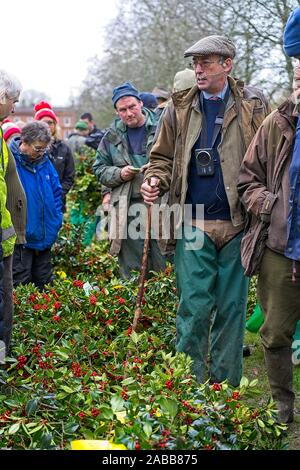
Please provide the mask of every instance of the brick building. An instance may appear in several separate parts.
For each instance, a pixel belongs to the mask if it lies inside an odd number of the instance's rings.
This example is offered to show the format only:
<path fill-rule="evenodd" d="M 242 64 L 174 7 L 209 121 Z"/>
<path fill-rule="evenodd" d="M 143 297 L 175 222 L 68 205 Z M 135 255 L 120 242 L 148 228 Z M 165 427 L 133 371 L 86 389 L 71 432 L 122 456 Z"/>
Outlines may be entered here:
<path fill-rule="evenodd" d="M 53 107 L 53 110 L 57 117 L 60 130 L 60 134 L 61 138 L 65 139 L 72 131 L 77 121 L 76 116 L 76 112 L 73 108 L 69 107 Z M 14 114 L 9 117 L 13 122 L 22 121 L 26 123 L 33 121 L 34 116 L 34 112 L 33 107 L 25 107 L 17 106 Z"/>

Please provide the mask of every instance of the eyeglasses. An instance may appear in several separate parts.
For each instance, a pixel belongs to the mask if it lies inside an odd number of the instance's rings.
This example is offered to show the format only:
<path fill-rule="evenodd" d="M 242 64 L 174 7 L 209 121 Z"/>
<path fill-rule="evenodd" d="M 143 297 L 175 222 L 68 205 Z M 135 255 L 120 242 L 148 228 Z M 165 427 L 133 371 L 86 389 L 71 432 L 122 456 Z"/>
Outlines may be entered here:
<path fill-rule="evenodd" d="M 223 60 L 221 59 L 214 61 L 206 59 L 202 59 L 201 57 L 193 57 L 193 66 L 195 67 L 198 65 L 200 65 L 201 69 L 205 71 L 205 70 L 209 70 L 212 64 L 220 64 L 220 66 L 223 62 Z"/>
<path fill-rule="evenodd" d="M 39 153 L 43 153 L 49 149 L 49 146 L 43 147 L 38 147 L 31 144 L 32 149 L 36 152 Z"/>

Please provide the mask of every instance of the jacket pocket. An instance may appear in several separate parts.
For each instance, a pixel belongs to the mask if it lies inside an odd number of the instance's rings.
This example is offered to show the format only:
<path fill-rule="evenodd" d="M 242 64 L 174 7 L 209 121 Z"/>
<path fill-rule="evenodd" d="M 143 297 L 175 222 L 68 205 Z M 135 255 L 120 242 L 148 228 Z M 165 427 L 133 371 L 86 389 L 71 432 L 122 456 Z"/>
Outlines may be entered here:
<path fill-rule="evenodd" d="M 27 221 L 26 234 L 26 242 L 29 244 L 42 241 L 44 239 L 45 233 L 44 212 L 43 208 L 37 211 L 37 215 L 35 217 L 33 216 Z"/>

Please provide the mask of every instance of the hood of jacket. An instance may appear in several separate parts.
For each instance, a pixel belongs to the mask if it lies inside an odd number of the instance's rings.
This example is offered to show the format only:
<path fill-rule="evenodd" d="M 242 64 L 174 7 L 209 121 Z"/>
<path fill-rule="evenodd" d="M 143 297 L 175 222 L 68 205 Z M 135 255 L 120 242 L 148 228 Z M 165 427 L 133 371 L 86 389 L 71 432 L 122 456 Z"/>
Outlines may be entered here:
<path fill-rule="evenodd" d="M 20 151 L 20 148 L 21 140 L 18 136 L 17 138 L 13 139 L 10 144 L 9 147 L 14 156 L 15 160 L 18 162 L 25 168 L 29 171 L 34 171 L 36 167 L 41 165 L 48 160 L 48 152 L 46 152 L 38 159 L 34 161 L 32 161 L 24 154 Z"/>

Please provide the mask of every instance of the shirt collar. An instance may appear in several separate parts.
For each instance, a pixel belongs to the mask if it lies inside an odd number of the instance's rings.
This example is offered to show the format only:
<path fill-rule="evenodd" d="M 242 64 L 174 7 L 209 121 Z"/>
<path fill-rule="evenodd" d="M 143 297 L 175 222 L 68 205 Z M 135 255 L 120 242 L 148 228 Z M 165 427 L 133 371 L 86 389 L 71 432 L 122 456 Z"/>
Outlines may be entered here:
<path fill-rule="evenodd" d="M 209 99 L 213 97 L 217 97 L 223 100 L 224 100 L 225 95 L 228 88 L 228 81 L 226 81 L 224 88 L 220 92 L 213 94 L 209 93 L 205 91 L 203 91 L 203 95 L 204 99 Z"/>

